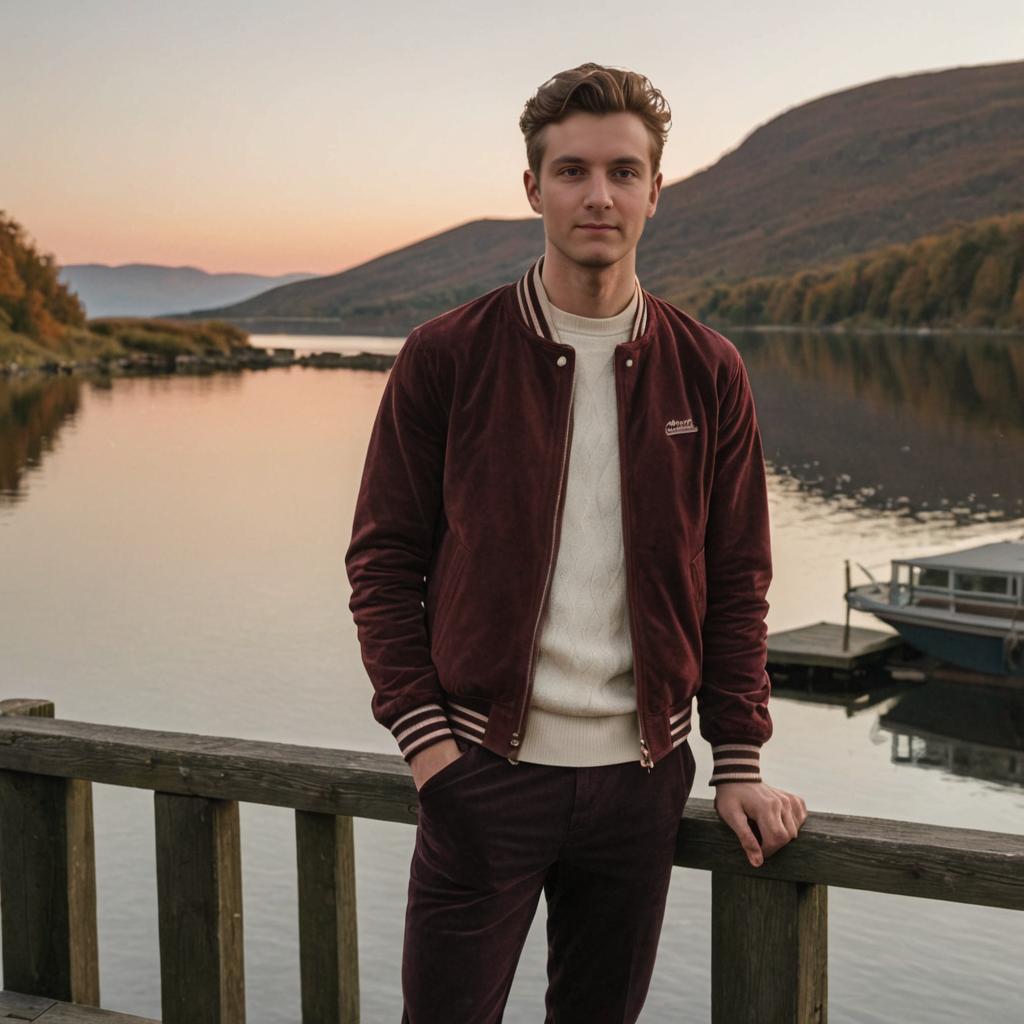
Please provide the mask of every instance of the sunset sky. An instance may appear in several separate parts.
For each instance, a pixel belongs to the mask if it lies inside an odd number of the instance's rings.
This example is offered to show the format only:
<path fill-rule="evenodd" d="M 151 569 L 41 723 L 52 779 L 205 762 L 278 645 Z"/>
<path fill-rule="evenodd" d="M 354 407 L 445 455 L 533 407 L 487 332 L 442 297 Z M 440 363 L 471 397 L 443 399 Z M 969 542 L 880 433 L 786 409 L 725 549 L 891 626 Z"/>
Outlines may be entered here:
<path fill-rule="evenodd" d="M 881 78 L 921 71 L 1022 59 L 1024 5 L 1018 0 L 864 0 L 857 4 L 649 1 L 641 4 L 524 1 L 507 5 L 450 2 L 358 3 L 178 0 L 174 3 L 18 0 L 0 5 L 0 125 L 5 145 L 0 170 L 0 206 L 61 262 L 188 264 L 212 271 L 332 273 L 476 217 L 533 217 L 523 194 L 524 144 L 516 121 L 534 89 L 557 71 L 591 60 L 641 71 L 666 95 L 674 115 L 662 167 L 667 185 L 713 163 L 759 125 L 809 99 Z"/>

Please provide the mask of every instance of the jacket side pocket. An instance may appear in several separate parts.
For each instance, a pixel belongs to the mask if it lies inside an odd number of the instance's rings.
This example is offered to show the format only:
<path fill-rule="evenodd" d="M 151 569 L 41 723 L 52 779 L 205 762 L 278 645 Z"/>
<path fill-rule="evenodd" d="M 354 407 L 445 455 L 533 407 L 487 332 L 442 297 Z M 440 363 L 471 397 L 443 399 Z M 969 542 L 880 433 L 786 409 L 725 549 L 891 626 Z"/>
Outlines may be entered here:
<path fill-rule="evenodd" d="M 706 569 L 704 553 L 704 545 L 700 549 L 689 563 L 690 576 L 699 619 L 702 624 L 706 614 Z"/>
<path fill-rule="evenodd" d="M 456 547 L 442 580 L 433 611 L 432 621 L 436 623 L 443 618 L 452 602 L 466 562 L 467 555 L 465 547 L 456 541 Z"/>

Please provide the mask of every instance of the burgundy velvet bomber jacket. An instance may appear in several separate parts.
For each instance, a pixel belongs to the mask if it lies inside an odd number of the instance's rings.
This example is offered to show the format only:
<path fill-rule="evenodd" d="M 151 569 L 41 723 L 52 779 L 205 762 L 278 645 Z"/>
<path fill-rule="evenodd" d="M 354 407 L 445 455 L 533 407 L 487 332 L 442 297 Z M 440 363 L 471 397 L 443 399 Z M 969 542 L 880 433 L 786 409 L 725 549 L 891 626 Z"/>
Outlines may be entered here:
<path fill-rule="evenodd" d="M 525 729 L 542 617 L 557 555 L 573 424 L 574 348 L 556 341 L 536 295 L 543 255 L 518 279 L 414 327 L 394 360 L 372 428 L 345 561 L 362 659 L 373 687 L 372 714 L 393 733 L 404 759 L 456 734 L 516 763 Z M 765 616 L 772 570 L 764 456 L 749 379 L 738 350 L 729 339 L 637 285 L 641 297 L 630 340 L 614 347 L 624 549 L 640 741 L 637 759 L 649 770 L 688 737 L 694 696 L 697 700 L 700 733 L 713 749 L 714 770 L 709 783 L 760 780 L 759 752 L 772 733 Z"/>

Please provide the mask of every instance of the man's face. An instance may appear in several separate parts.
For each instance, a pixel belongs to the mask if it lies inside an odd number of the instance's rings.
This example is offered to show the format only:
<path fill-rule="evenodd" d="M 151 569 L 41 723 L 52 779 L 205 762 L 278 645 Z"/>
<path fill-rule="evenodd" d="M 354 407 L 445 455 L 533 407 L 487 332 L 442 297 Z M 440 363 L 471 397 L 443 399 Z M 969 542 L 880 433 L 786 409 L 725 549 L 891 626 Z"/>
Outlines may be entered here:
<path fill-rule="evenodd" d="M 530 170 L 524 171 L 524 182 L 531 207 L 543 216 L 547 243 L 577 265 L 598 268 L 612 265 L 635 251 L 647 221 L 655 212 L 662 181 L 661 172 L 652 181 L 649 134 L 640 117 L 632 113 L 594 114 L 577 111 L 558 123 L 546 125 L 544 131 L 544 152 L 539 182 Z M 602 231 L 588 228 L 589 223 L 607 225 Z"/>

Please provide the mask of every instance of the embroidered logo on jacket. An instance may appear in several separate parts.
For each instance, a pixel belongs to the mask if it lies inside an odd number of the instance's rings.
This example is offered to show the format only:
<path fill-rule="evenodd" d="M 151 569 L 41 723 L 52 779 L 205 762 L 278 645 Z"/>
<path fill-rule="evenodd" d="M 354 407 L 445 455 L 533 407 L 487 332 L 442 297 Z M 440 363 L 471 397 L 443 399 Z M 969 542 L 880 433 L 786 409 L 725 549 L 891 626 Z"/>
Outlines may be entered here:
<path fill-rule="evenodd" d="M 665 429 L 666 435 L 670 435 L 698 432 L 698 428 L 691 417 L 683 420 L 674 419 L 670 420 L 666 423 Z"/>

